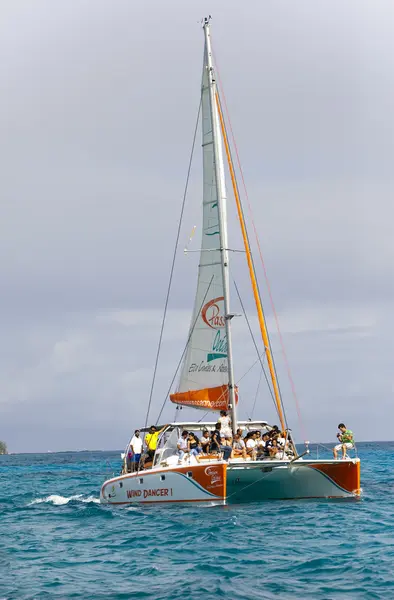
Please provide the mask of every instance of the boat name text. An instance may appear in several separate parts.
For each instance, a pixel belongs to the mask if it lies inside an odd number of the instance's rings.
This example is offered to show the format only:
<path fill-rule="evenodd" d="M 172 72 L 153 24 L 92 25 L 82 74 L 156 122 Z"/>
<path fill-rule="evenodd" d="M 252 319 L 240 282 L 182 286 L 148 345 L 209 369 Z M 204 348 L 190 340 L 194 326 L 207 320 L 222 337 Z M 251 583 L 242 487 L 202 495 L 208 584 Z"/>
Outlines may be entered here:
<path fill-rule="evenodd" d="M 156 489 L 134 490 L 127 490 L 127 498 L 140 497 L 143 495 L 144 498 L 151 497 L 155 497 L 172 496 L 172 488 L 158 488 Z"/>

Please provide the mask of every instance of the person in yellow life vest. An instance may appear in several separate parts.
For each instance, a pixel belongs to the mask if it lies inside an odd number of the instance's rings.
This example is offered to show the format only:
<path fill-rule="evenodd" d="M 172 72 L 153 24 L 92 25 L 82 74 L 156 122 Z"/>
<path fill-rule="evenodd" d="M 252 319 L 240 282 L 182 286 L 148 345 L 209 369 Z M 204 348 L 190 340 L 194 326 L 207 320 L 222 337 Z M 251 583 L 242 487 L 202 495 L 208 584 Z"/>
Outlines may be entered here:
<path fill-rule="evenodd" d="M 154 455 L 157 447 L 158 439 L 163 430 L 167 427 L 167 425 L 163 426 L 159 431 L 156 427 L 152 425 L 149 429 L 149 432 L 145 436 L 146 453 L 144 459 L 144 464 L 146 459 L 153 460 Z"/>

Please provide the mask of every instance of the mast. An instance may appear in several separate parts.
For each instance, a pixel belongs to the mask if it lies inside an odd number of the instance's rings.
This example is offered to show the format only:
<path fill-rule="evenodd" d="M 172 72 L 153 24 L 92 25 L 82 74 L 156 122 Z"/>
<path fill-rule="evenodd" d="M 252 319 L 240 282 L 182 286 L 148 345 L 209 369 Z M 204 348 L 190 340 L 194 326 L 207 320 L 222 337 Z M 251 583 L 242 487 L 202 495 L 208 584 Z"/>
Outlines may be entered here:
<path fill-rule="evenodd" d="M 210 33 L 209 18 L 205 18 L 203 27 L 204 31 L 207 57 L 207 63 L 206 67 L 208 71 L 210 105 L 212 125 L 212 134 L 214 154 L 215 177 L 216 181 L 218 204 L 221 264 L 224 287 L 225 328 L 227 341 L 228 383 L 231 416 L 233 432 L 237 430 L 236 402 L 233 365 L 231 330 L 231 320 L 233 316 L 230 312 L 229 297 L 229 263 L 227 237 L 226 200 L 224 169 L 219 119 L 216 104 L 217 89 L 212 61 L 212 55 Z"/>

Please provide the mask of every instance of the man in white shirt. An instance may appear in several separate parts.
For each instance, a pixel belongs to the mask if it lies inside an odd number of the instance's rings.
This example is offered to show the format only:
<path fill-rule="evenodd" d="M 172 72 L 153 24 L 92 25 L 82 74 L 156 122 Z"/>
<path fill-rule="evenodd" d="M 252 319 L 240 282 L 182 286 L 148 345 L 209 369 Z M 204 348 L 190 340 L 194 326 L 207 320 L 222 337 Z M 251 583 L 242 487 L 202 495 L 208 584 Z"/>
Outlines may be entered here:
<path fill-rule="evenodd" d="M 181 463 L 184 456 L 187 452 L 188 447 L 188 443 L 187 439 L 188 437 L 188 433 L 187 431 L 183 431 L 180 438 L 178 440 L 177 444 L 177 448 L 179 459 L 179 463 Z"/>
<path fill-rule="evenodd" d="M 132 471 L 138 470 L 138 467 L 140 462 L 142 451 L 143 444 L 142 440 L 140 436 L 140 430 L 135 430 L 134 435 L 130 443 L 130 447 L 133 453 L 132 460 Z"/>
<path fill-rule="evenodd" d="M 247 454 L 251 456 L 252 460 L 256 460 L 257 455 L 256 448 L 256 434 L 254 433 L 249 437 L 246 442 L 246 450 Z"/>

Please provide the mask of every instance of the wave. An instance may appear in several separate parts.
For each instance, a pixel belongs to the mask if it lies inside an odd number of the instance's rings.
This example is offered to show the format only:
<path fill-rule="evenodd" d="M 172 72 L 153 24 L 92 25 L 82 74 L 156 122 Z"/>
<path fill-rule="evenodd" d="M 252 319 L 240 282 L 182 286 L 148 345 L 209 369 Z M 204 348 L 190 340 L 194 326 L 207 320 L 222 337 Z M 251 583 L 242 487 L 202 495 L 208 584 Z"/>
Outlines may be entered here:
<path fill-rule="evenodd" d="M 89 496 L 84 498 L 82 494 L 74 495 L 69 497 L 65 497 L 60 495 L 53 494 L 46 497 L 37 498 L 28 503 L 29 506 L 32 505 L 44 503 L 49 503 L 58 506 L 67 504 L 71 501 L 75 501 L 85 503 L 100 503 L 100 499 L 93 496 Z"/>

